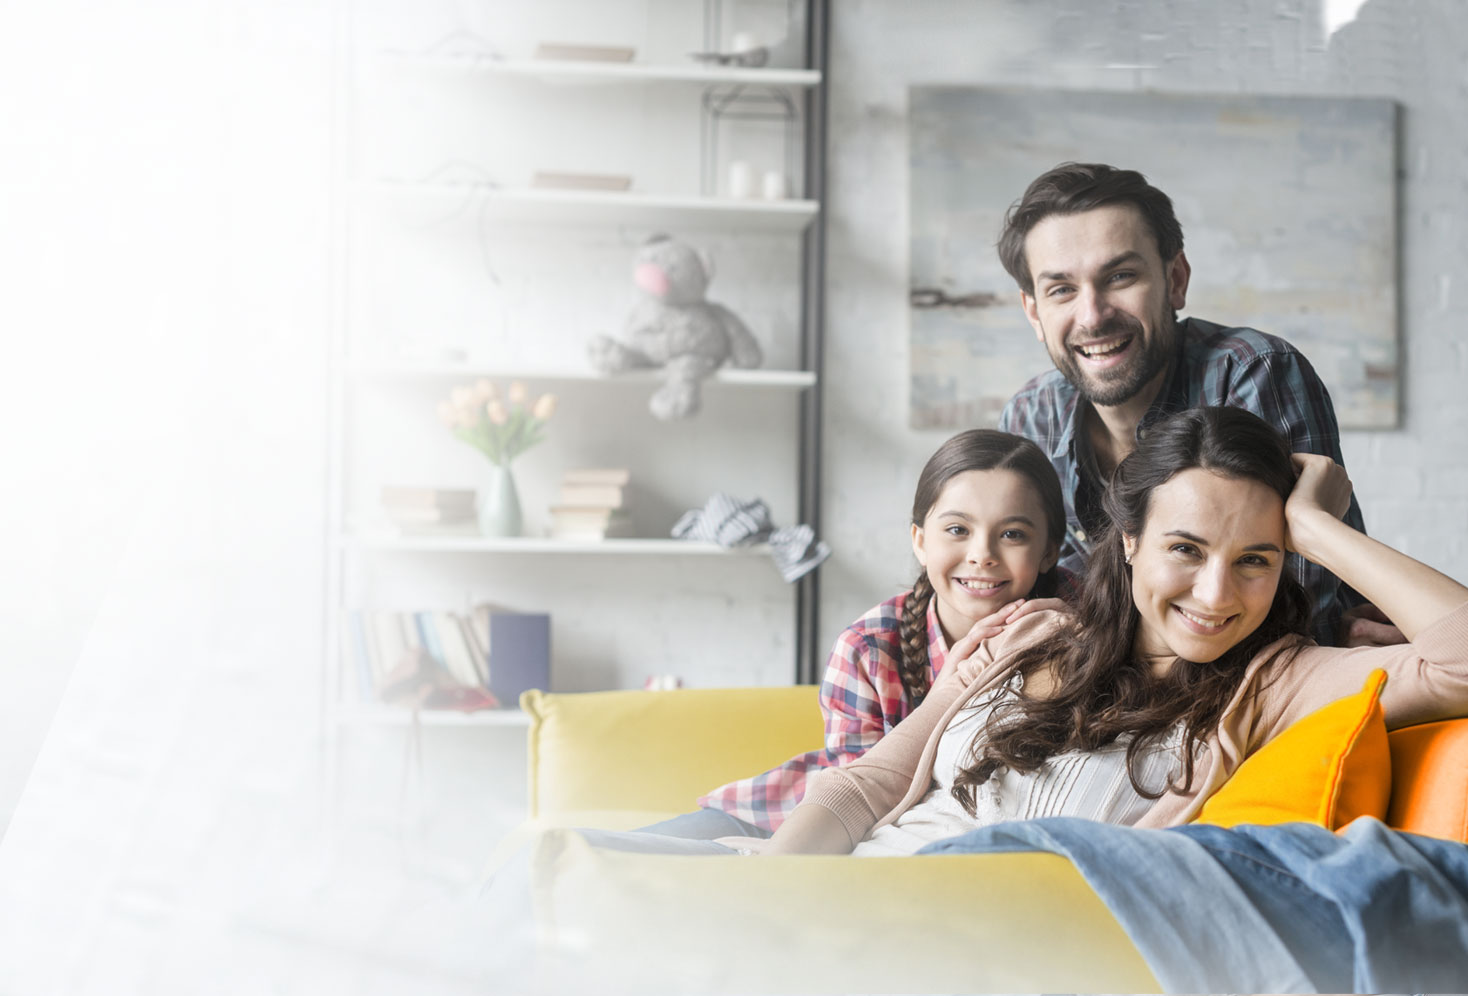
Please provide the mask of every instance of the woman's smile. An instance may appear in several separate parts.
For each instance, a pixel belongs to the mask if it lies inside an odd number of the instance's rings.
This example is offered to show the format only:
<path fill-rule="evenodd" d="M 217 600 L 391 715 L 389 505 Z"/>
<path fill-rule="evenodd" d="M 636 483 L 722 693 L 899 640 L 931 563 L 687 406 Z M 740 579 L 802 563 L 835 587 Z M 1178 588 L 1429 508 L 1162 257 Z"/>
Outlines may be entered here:
<path fill-rule="evenodd" d="M 1217 635 L 1237 616 L 1233 615 L 1222 618 L 1207 616 L 1192 612 L 1174 604 L 1172 608 L 1183 617 L 1185 624 L 1202 635 Z"/>

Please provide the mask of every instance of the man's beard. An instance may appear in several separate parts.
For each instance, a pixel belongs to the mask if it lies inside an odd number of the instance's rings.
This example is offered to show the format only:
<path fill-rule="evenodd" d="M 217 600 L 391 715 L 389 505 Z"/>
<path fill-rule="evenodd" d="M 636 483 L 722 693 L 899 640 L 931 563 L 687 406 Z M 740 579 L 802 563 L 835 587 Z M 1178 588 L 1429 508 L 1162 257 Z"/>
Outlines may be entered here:
<path fill-rule="evenodd" d="M 1116 406 L 1132 399 L 1170 362 L 1172 349 L 1176 336 L 1175 317 L 1168 311 L 1160 315 L 1156 336 L 1146 337 L 1140 322 L 1130 316 L 1119 316 L 1086 334 L 1085 338 L 1103 338 L 1109 336 L 1130 334 L 1133 338 L 1127 349 L 1140 351 L 1125 364 L 1103 372 L 1100 376 L 1083 374 L 1075 351 L 1067 344 L 1063 345 L 1061 360 L 1057 365 L 1061 373 L 1089 403 L 1105 407 Z"/>

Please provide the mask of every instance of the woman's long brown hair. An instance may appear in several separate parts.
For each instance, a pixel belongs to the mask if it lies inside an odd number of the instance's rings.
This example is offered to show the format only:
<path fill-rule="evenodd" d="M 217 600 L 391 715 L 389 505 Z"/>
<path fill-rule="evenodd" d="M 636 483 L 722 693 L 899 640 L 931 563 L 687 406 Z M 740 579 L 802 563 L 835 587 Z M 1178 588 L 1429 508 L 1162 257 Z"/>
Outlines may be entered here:
<path fill-rule="evenodd" d="M 1027 438 L 996 430 L 974 429 L 956 434 L 939 447 L 925 465 L 915 490 L 911 522 L 920 527 L 945 486 L 956 476 L 967 471 L 1002 469 L 1016 472 L 1032 484 L 1043 505 L 1047 536 L 1059 549 L 1064 537 L 1065 520 L 1064 503 L 1058 476 L 1042 450 Z M 903 603 L 899 635 L 902 650 L 899 671 L 910 706 L 915 708 L 930 688 L 927 608 L 935 591 L 925 569 L 922 569 Z M 1027 597 L 1054 597 L 1060 581 L 1057 565 L 1041 573 Z"/>
<path fill-rule="evenodd" d="M 1303 587 L 1283 569 L 1270 612 L 1256 630 L 1217 659 L 1207 664 L 1180 660 L 1160 678 L 1133 651 L 1139 617 L 1123 548 L 1123 535 L 1141 536 L 1153 490 L 1185 469 L 1202 468 L 1228 477 L 1260 481 L 1287 500 L 1295 478 L 1288 448 L 1279 434 L 1251 412 L 1230 408 L 1200 408 L 1181 413 L 1153 426 L 1144 442 L 1117 469 L 1102 499 L 1111 524 L 1093 548 L 1075 614 L 1067 629 L 1014 655 L 1014 668 L 1025 676 L 1049 665 L 1056 683 L 1045 699 L 1020 693 L 998 705 L 968 747 L 967 764 L 955 779 L 952 795 L 971 815 L 975 812 L 976 790 L 1002 767 L 1018 772 L 1033 772 L 1055 755 L 1073 751 L 1093 751 L 1131 734 L 1126 755 L 1129 777 L 1138 794 L 1157 799 L 1165 790 L 1140 785 L 1135 764 L 1147 747 L 1162 742 L 1180 720 L 1184 726 L 1181 792 L 1192 786 L 1195 746 L 1214 730 L 1243 679 L 1247 664 L 1268 645 L 1288 635 L 1300 638 L 1268 662 L 1271 668 L 1286 663 L 1306 640 L 1311 605 Z"/>

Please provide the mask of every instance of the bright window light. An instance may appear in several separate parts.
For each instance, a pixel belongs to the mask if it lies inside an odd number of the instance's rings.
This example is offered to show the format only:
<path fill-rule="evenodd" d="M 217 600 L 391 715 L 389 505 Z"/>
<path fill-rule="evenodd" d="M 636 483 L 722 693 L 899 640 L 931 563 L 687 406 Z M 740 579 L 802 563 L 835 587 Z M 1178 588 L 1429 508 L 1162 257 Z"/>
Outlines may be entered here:
<path fill-rule="evenodd" d="M 1365 0 L 1325 0 L 1324 5 L 1325 28 L 1327 36 L 1331 35 L 1346 24 L 1354 20 Z"/>

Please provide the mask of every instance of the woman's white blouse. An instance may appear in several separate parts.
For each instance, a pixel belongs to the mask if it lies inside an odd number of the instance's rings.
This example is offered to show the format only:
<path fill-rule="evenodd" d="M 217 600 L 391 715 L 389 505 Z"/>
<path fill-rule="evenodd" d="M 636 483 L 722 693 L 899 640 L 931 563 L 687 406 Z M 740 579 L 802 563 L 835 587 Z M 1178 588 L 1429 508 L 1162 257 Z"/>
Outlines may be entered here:
<path fill-rule="evenodd" d="M 910 855 L 929 843 L 1000 822 L 1054 816 L 1080 817 L 1118 825 L 1132 825 L 1156 802 L 1137 793 L 1128 776 L 1126 761 L 1127 736 L 1093 752 L 1070 752 L 1053 757 L 1033 773 L 1019 774 L 1002 767 L 977 792 L 976 816 L 968 815 L 950 792 L 957 774 L 968 762 L 968 747 L 1002 696 L 1011 697 L 1023 684 L 1020 675 L 961 710 L 941 736 L 935 759 L 933 785 L 928 793 L 894 822 L 875 831 L 852 851 L 857 856 Z M 1149 790 L 1158 792 L 1181 773 L 1182 723 L 1177 724 L 1165 742 L 1146 749 L 1138 760 L 1139 781 Z"/>

